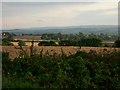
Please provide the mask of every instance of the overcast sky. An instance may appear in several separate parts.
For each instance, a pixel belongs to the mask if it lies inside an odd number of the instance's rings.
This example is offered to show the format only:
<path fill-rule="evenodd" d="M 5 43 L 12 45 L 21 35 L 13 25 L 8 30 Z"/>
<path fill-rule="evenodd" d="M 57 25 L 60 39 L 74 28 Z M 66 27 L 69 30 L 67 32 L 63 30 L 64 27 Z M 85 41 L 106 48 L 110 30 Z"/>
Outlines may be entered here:
<path fill-rule="evenodd" d="M 39 2 L 3 2 L 2 5 L 2 16 L 3 22 L 2 20 L 3 29 L 16 29 L 21 28 L 38 27 L 63 26 L 71 26 L 90 25 L 117 25 L 118 23 L 118 3 L 116 2 L 103 2 L 99 3 L 79 2 L 75 3 L 71 2 L 61 3 L 63 2 L 43 2 L 45 3 Z"/>

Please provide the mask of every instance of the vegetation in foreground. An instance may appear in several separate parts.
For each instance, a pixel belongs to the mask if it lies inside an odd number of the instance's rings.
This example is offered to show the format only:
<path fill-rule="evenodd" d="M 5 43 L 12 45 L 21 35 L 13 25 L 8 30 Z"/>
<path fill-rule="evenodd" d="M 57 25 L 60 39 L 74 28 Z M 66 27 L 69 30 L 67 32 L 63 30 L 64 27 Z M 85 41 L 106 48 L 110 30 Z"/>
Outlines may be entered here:
<path fill-rule="evenodd" d="M 21 47 L 21 51 L 18 57 L 13 60 L 12 61 L 9 57 L 9 53 L 5 52 L 2 53 L 2 72 L 3 76 L 2 88 L 98 88 L 115 89 L 119 89 L 120 87 L 120 52 L 115 51 L 111 53 L 105 49 L 99 53 L 95 53 L 97 52 L 91 50 L 90 52 L 79 51 L 74 55 L 72 55 L 67 57 L 64 53 L 62 49 L 61 48 L 62 56 L 58 56 L 55 52 L 52 56 L 47 53 L 47 51 L 45 55 L 42 54 L 43 50 L 39 51 L 42 53 L 38 54 L 37 54 L 33 48 L 33 46 L 32 45 L 30 49 L 31 53 L 29 57 L 26 52 Z M 53 52 L 55 51 L 50 51 Z"/>

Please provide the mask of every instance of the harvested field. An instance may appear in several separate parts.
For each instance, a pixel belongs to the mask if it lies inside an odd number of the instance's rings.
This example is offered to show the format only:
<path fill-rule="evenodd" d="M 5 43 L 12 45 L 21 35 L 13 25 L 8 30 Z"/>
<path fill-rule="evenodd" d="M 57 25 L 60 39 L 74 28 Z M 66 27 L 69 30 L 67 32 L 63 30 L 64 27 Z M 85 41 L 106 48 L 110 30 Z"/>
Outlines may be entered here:
<path fill-rule="evenodd" d="M 75 54 L 78 50 L 85 51 L 89 52 L 90 50 L 94 50 L 99 53 L 99 52 L 103 52 L 105 50 L 109 52 L 118 51 L 120 51 L 120 48 L 114 48 L 100 47 L 83 47 L 79 48 L 81 47 L 69 46 L 34 46 L 34 50 L 35 49 L 37 53 L 40 53 L 43 48 L 43 55 L 46 54 L 47 51 L 51 56 L 54 52 L 55 53 L 58 55 L 61 55 L 61 51 L 62 49 L 64 53 L 69 56 L 71 54 Z M 2 46 L 2 50 L 0 51 L 5 51 L 10 52 L 10 58 L 14 58 L 17 57 L 20 51 L 19 46 Z M 24 46 L 23 48 L 28 55 L 30 54 L 30 46 Z"/>
<path fill-rule="evenodd" d="M 26 46 L 31 46 L 32 43 L 30 42 L 25 42 Z M 18 46 L 18 42 L 11 42 L 14 46 Z M 38 46 L 38 43 L 40 42 L 34 42 L 34 46 Z"/>

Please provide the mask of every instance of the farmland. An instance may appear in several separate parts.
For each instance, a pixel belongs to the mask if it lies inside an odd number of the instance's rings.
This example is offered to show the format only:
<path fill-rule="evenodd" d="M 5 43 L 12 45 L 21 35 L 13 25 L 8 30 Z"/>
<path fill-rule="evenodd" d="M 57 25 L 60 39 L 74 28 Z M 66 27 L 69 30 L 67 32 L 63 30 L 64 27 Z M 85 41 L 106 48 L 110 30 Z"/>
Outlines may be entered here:
<path fill-rule="evenodd" d="M 0 51 L 2 54 L 2 76 L 3 80 L 2 85 L 3 88 L 90 88 L 101 88 L 112 89 L 116 89 L 120 88 L 120 77 L 119 79 L 120 73 L 119 75 L 120 67 L 120 48 L 115 47 L 108 46 L 110 47 L 103 47 L 101 41 L 102 40 L 91 38 L 92 39 L 87 38 L 85 39 L 81 39 L 82 42 L 75 41 L 71 40 L 63 40 L 59 41 L 59 45 L 54 46 L 53 42 L 49 43 L 52 41 L 46 41 L 42 44 L 38 44 L 38 42 L 26 42 L 27 46 L 20 44 L 13 42 L 15 46 L 1 46 L 2 48 Z M 119 40 L 116 45 L 118 44 L 119 46 Z M 8 43 L 7 45 L 12 45 Z M 82 45 L 87 45 L 85 46 L 80 46 Z M 94 42 L 97 41 L 99 42 Z M 81 45 L 78 44 L 80 43 Z"/>
<path fill-rule="evenodd" d="M 35 49 L 37 53 L 41 53 L 40 52 L 43 48 L 43 53 L 45 54 L 48 50 L 49 54 L 53 54 L 53 51 L 58 54 L 61 54 L 61 49 L 62 49 L 64 53 L 68 56 L 71 54 L 75 54 L 76 52 L 80 50 L 80 51 L 84 51 L 89 52 L 90 50 L 94 50 L 99 53 L 100 52 L 101 52 L 105 49 L 106 49 L 111 52 L 114 51 L 120 51 L 120 48 L 116 48 L 104 47 L 81 47 L 81 48 L 77 46 L 76 47 L 74 46 L 35 46 L 34 49 Z M 5 51 L 10 52 L 10 58 L 14 58 L 18 56 L 19 52 L 20 51 L 19 46 L 2 46 L 2 51 Z M 30 46 L 23 46 L 23 48 L 26 52 L 27 53 L 29 54 L 30 52 Z"/>
<path fill-rule="evenodd" d="M 50 1 L 45 3 L 41 2 L 32 3 L 26 2 L 22 3 L 18 2 L 6 2 L 2 3 L 2 16 L 3 21 L 0 36 L 0 52 L 1 62 L 0 67 L 1 66 L 0 70 L 2 74 L 0 76 L 0 80 L 2 84 L 1 86 L 3 90 L 10 89 L 17 89 L 32 88 L 36 89 L 59 88 L 70 88 L 91 89 L 120 90 L 120 34 L 118 22 L 117 18 L 119 15 L 117 14 L 118 8 L 115 6 L 119 6 L 117 2 L 107 3 L 92 2 L 88 3 L 82 2 L 81 3 L 75 2 L 58 2 L 60 3 Z"/>
<path fill-rule="evenodd" d="M 112 43 L 107 41 L 107 42 L 100 39 L 101 38 L 87 37 L 75 39 L 80 36 L 76 35 L 75 34 L 74 39 L 66 40 L 64 36 L 63 39 L 58 37 L 59 40 L 52 40 L 54 35 L 53 36 L 47 35 L 51 37 L 50 41 L 46 35 L 43 35 L 43 36 L 45 40 L 35 41 L 37 40 L 24 41 L 23 39 L 17 40 L 15 40 L 9 36 L 11 38 L 5 38 L 3 39 L 2 48 L 0 51 L 2 54 L 2 76 L 3 80 L 2 85 L 3 88 L 90 88 L 101 88 L 112 89 L 116 89 L 120 88 L 120 73 L 119 75 L 120 67 L 120 50 L 119 45 L 120 47 L 120 41 L 118 40 Z M 61 37 L 61 34 L 57 34 L 60 35 Z"/>

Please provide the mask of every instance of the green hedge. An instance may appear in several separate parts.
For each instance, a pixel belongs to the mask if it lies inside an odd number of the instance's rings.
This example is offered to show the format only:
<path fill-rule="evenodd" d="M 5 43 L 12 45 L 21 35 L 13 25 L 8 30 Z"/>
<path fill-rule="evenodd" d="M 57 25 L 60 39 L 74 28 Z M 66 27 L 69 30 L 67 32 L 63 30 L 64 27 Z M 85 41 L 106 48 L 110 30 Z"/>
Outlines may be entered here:
<path fill-rule="evenodd" d="M 82 38 L 79 43 L 80 43 L 81 46 L 93 46 L 97 47 L 102 45 L 102 40 L 101 40 L 97 38 Z"/>
<path fill-rule="evenodd" d="M 83 38 L 80 40 L 62 40 L 58 41 L 60 47 L 61 46 L 95 46 L 95 47 L 103 45 L 102 44 L 102 40 L 101 40 L 98 38 Z M 56 46 L 57 44 L 56 45 L 55 41 L 42 41 L 37 45 L 40 46 Z"/>
<path fill-rule="evenodd" d="M 2 41 L 2 46 L 13 46 L 13 44 L 8 41 Z"/>
<path fill-rule="evenodd" d="M 68 56 L 65 55 L 63 51 L 61 56 L 55 54 L 54 52 L 53 56 L 52 56 L 47 53 L 44 56 L 42 53 L 43 50 L 42 49 L 40 54 L 33 53 L 31 56 L 27 56 L 27 54 L 20 54 L 18 58 L 15 58 L 12 62 L 9 57 L 9 53 L 3 52 L 2 55 L 2 65 L 3 83 L 3 88 L 29 88 L 27 87 L 34 88 L 83 88 L 96 88 L 115 89 L 120 89 L 120 52 L 114 52 L 110 53 L 106 50 L 103 50 L 104 53 L 98 54 L 94 51 L 87 52 L 79 51 L 74 55 Z"/>

